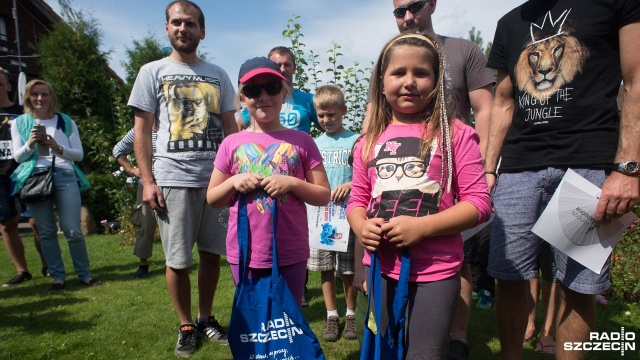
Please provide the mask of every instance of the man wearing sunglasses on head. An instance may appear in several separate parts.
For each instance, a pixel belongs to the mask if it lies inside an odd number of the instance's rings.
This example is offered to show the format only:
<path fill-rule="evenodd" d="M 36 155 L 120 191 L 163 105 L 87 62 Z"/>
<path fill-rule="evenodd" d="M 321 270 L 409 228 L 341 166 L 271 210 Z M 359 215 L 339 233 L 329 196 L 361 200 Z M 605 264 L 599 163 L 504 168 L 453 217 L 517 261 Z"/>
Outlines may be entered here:
<path fill-rule="evenodd" d="M 313 95 L 302 91 L 298 89 L 294 89 L 291 95 L 291 99 L 287 99 L 280 112 L 280 123 L 287 128 L 300 130 L 310 134 L 312 122 L 321 130 L 323 130 L 317 119 L 317 115 L 313 103 Z M 293 77 L 296 71 L 295 56 L 290 48 L 279 46 L 272 49 L 268 54 L 268 58 L 276 63 L 285 77 L 288 84 L 293 88 Z M 241 131 L 251 126 L 249 112 L 243 108 L 241 115 L 237 120 L 238 129 Z"/>
<path fill-rule="evenodd" d="M 451 85 L 458 107 L 458 111 L 452 115 L 467 123 L 471 123 L 471 109 L 475 120 L 475 127 L 480 137 L 480 148 L 483 159 L 488 131 L 488 122 L 493 100 L 493 87 L 495 79 L 491 71 L 486 68 L 487 60 L 480 48 L 475 43 L 463 39 L 444 36 L 439 34 L 438 36 L 444 47 Z M 437 0 L 393 0 L 394 8 L 392 12 L 400 33 L 435 33 L 433 26 L 431 15 L 435 12 Z M 450 360 L 466 359 L 468 355 L 468 347 L 466 343 L 467 325 L 471 300 L 471 271 L 469 265 L 465 259 L 461 272 L 462 287 L 461 294 L 455 314 L 448 358 Z M 366 133 L 369 122 L 370 105 L 369 103 L 361 132 Z M 357 269 L 354 285 L 365 291 L 361 284 L 365 280 L 358 276 L 361 272 Z M 363 265 L 357 262 L 356 266 L 363 270 Z M 359 248 L 356 253 L 356 258 L 361 258 L 359 252 Z M 466 242 L 468 246 L 472 244 L 471 239 Z"/>

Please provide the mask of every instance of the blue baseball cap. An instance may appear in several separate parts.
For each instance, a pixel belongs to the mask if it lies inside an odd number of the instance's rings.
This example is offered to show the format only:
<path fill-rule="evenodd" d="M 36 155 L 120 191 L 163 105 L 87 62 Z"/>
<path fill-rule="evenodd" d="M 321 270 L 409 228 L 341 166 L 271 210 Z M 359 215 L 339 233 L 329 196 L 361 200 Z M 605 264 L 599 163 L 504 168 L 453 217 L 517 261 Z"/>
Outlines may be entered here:
<path fill-rule="evenodd" d="M 241 65 L 239 73 L 239 83 L 245 83 L 253 77 L 260 74 L 265 74 L 265 73 L 274 75 L 281 79 L 286 81 L 286 78 L 282 74 L 277 64 L 271 60 L 265 57 L 256 57 L 246 61 Z"/>

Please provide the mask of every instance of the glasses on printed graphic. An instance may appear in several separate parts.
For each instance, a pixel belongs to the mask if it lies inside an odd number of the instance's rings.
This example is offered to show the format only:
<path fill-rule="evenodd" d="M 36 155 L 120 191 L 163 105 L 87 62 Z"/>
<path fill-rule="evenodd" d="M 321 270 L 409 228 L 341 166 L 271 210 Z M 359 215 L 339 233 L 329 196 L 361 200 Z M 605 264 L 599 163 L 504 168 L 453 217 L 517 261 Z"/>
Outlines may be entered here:
<path fill-rule="evenodd" d="M 404 18 L 405 15 L 408 10 L 411 14 L 416 14 L 417 12 L 421 10 L 428 1 L 429 0 L 422 0 L 420 1 L 416 1 L 411 3 L 406 6 L 401 6 L 393 10 L 393 13 L 396 18 Z"/>
<path fill-rule="evenodd" d="M 268 96 L 273 96 L 279 94 L 282 90 L 282 83 L 278 81 L 279 82 L 269 82 L 261 84 L 247 85 L 243 86 L 242 90 L 245 96 L 249 98 L 255 98 L 259 97 L 263 89 L 264 89 Z"/>
<path fill-rule="evenodd" d="M 424 163 L 420 161 L 409 161 L 404 163 L 399 164 L 395 163 L 382 163 L 376 165 L 377 173 L 378 177 L 382 179 L 387 179 L 393 176 L 396 172 L 400 166 L 405 176 L 409 177 L 414 178 L 422 177 L 426 171 L 426 167 Z"/>

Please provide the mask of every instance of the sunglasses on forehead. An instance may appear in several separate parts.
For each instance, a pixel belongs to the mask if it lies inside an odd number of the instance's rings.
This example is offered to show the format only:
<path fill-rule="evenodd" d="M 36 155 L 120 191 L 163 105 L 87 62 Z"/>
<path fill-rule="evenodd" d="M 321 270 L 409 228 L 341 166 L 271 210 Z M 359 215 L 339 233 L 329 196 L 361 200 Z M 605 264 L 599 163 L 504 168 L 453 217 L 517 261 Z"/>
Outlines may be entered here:
<path fill-rule="evenodd" d="M 279 81 L 275 82 L 269 82 L 261 84 L 247 85 L 243 86 L 242 91 L 247 98 L 255 98 L 259 97 L 263 89 L 269 96 L 273 96 L 279 94 L 282 90 L 282 83 Z"/>
<path fill-rule="evenodd" d="M 404 18 L 405 15 L 408 10 L 411 14 L 416 14 L 417 12 L 421 10 L 428 1 L 429 0 L 422 0 L 420 1 L 416 1 L 411 3 L 406 6 L 402 6 L 394 9 L 393 13 L 396 18 Z"/>

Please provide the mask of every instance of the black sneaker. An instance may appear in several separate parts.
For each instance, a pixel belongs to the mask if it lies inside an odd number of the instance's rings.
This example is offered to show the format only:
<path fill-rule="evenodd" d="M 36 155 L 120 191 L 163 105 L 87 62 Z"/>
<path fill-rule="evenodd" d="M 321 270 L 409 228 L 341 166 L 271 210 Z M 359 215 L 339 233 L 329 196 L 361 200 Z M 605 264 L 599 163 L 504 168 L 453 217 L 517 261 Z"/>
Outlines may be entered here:
<path fill-rule="evenodd" d="M 195 351 L 197 347 L 198 333 L 196 326 L 193 324 L 188 324 L 179 326 L 179 336 L 178 341 L 175 348 L 175 354 L 179 356 L 191 356 Z"/>
<path fill-rule="evenodd" d="M 222 326 L 218 323 L 214 316 L 209 316 L 206 321 L 202 322 L 198 322 L 198 331 L 212 341 L 222 345 L 228 345 L 228 341 L 226 332 Z"/>
<path fill-rule="evenodd" d="M 339 330 L 339 316 L 329 316 L 326 320 L 325 326 L 322 333 L 323 340 L 332 342 L 338 340 Z"/>
<path fill-rule="evenodd" d="M 11 279 L 2 285 L 4 287 L 10 287 L 32 279 L 32 275 L 28 272 L 20 272 L 15 276 Z"/>
<path fill-rule="evenodd" d="M 449 342 L 449 346 L 446 359 L 449 360 L 467 360 L 469 351 L 468 346 L 466 343 L 458 339 L 451 339 Z"/>
<path fill-rule="evenodd" d="M 137 278 L 142 278 L 146 276 L 147 275 L 149 266 L 147 265 L 141 265 L 133 274 L 134 277 Z"/>

